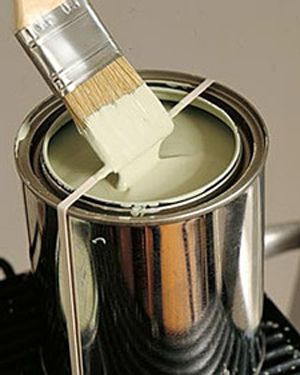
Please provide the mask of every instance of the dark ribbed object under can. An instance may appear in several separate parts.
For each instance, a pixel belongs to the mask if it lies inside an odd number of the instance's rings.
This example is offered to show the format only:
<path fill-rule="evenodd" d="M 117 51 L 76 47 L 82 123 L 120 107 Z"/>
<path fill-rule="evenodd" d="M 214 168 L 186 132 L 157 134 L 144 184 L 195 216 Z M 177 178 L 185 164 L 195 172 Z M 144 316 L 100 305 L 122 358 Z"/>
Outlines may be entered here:
<path fill-rule="evenodd" d="M 30 275 L 20 275 L 22 276 L 11 277 L 4 281 L 0 281 L 0 375 L 42 375 L 43 373 L 40 358 L 40 346 L 44 336 L 44 330 L 45 324 L 41 313 L 40 304 L 41 300 L 40 295 L 40 291 L 34 278 Z"/>
<path fill-rule="evenodd" d="M 0 283 L 0 375 L 46 375 L 41 364 L 40 349 L 41 343 L 47 339 L 45 328 L 47 324 L 44 319 L 48 319 L 41 312 L 41 293 L 36 281 L 32 274 L 13 277 Z M 265 335 L 266 343 L 266 356 L 261 375 L 300 375 L 300 336 L 269 299 L 265 298 L 264 316 L 261 328 Z M 225 341 L 227 349 L 223 353 L 232 359 L 227 361 L 228 369 L 214 374 L 230 375 L 232 374 L 245 375 L 252 371 L 246 363 L 252 362 L 247 360 L 247 356 L 251 356 L 254 362 L 256 348 L 252 349 L 248 346 L 241 348 L 246 342 L 237 338 Z M 122 353 L 113 350 L 111 357 L 106 360 L 114 362 L 110 365 L 120 370 L 119 374 L 125 374 L 127 370 L 119 364 Z M 61 359 L 54 356 L 55 351 L 52 349 L 52 359 L 55 363 L 54 367 L 58 369 L 61 364 Z M 107 330 L 107 339 L 111 338 L 110 332 Z M 188 352 L 186 359 L 191 358 Z"/>

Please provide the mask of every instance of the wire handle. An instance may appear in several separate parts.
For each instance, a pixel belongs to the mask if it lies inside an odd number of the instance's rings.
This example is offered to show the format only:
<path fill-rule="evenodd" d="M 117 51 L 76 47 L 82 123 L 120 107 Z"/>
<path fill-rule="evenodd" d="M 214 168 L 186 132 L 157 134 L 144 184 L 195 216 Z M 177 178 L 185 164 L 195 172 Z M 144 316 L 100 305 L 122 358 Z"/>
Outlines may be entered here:
<path fill-rule="evenodd" d="M 13 268 L 10 263 L 5 260 L 6 259 L 0 258 L 0 268 L 3 272 L 5 275 L 7 279 L 15 276 L 15 272 Z"/>

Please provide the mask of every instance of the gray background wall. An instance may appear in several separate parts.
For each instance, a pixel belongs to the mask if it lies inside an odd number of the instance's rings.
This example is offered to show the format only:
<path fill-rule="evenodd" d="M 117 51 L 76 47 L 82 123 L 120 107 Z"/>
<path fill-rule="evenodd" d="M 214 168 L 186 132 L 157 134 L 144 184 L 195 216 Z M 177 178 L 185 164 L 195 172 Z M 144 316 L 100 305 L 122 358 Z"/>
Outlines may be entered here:
<path fill-rule="evenodd" d="M 213 78 L 239 91 L 254 103 L 264 117 L 271 133 L 271 148 L 266 177 L 267 223 L 300 219 L 300 151 L 299 147 L 300 127 L 300 0 L 253 0 L 249 1 L 237 0 L 218 1 L 214 0 L 155 0 L 93 0 L 94 5 L 133 64 L 139 68 L 152 68 L 185 71 Z M 12 0 L 0 0 L 0 45 L 1 49 L 0 68 L 0 112 L 1 116 L 0 137 L 0 254 L 11 260 L 19 272 L 28 268 L 27 241 L 20 184 L 14 168 L 13 153 L 13 139 L 24 115 L 50 92 L 13 38 L 11 8 Z M 297 278 L 300 262 L 296 253 L 266 262 L 266 290 L 289 315 L 291 303 L 297 298 L 300 287 L 300 282 Z M 294 313 L 292 318 L 300 324 L 299 314 Z"/>

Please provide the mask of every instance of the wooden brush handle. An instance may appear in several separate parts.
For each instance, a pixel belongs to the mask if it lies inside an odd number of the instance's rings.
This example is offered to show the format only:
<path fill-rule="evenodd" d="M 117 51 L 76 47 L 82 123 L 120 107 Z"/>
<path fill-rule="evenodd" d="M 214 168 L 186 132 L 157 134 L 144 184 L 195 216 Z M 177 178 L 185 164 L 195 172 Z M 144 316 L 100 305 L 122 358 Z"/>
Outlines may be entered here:
<path fill-rule="evenodd" d="M 28 26 L 34 22 L 36 18 L 51 11 L 56 8 L 64 2 L 64 0 L 14 0 L 15 6 L 15 11 L 16 27 L 18 31 L 27 26 Z"/>

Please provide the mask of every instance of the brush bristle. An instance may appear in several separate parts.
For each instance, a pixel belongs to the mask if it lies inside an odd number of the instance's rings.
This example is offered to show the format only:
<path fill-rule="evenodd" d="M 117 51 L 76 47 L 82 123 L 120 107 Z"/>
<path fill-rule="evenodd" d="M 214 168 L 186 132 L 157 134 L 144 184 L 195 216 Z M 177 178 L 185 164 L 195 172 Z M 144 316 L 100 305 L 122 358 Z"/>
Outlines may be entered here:
<path fill-rule="evenodd" d="M 155 95 L 125 58 L 120 57 L 79 87 L 65 98 L 66 104 L 76 123 L 78 130 L 88 141 L 102 161 L 115 172 L 119 172 L 150 149 L 163 141 L 175 129 L 172 121 L 163 106 Z"/>
<path fill-rule="evenodd" d="M 133 92 L 144 83 L 142 79 L 124 56 L 118 58 L 81 85 L 64 98 L 67 106 L 72 115 L 76 120 L 76 125 L 83 130 L 86 126 L 85 120 L 91 115 L 103 107 L 113 103 L 125 95 Z"/>
<path fill-rule="evenodd" d="M 173 131 L 174 126 L 172 121 L 160 102 L 150 88 L 144 83 L 133 92 L 118 99 L 112 104 L 105 105 L 101 109 L 96 111 L 86 119 L 85 128 L 82 132 L 103 162 L 108 165 L 116 172 L 127 166 L 136 159 L 151 148 L 157 145 Z"/>

